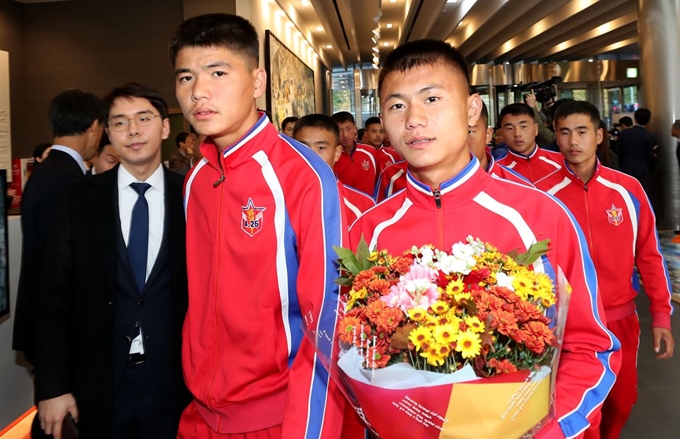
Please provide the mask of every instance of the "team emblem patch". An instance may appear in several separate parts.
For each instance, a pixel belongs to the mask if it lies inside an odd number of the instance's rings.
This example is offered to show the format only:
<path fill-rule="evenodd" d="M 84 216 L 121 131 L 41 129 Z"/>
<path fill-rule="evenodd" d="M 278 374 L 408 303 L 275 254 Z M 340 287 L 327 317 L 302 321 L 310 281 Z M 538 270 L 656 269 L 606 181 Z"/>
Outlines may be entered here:
<path fill-rule="evenodd" d="M 368 160 L 363 160 L 361 164 L 362 168 L 366 171 L 368 171 L 370 167 L 370 164 Z"/>
<path fill-rule="evenodd" d="M 607 213 L 609 223 L 610 223 L 616 226 L 620 225 L 623 221 L 623 219 L 622 208 L 616 208 L 613 204 L 611 208 L 612 209 L 604 211 Z"/>
<path fill-rule="evenodd" d="M 255 207 L 251 198 L 249 198 L 246 206 L 242 206 L 242 222 L 241 227 L 243 231 L 251 237 L 262 230 L 263 214 L 266 208 L 264 207 Z"/>

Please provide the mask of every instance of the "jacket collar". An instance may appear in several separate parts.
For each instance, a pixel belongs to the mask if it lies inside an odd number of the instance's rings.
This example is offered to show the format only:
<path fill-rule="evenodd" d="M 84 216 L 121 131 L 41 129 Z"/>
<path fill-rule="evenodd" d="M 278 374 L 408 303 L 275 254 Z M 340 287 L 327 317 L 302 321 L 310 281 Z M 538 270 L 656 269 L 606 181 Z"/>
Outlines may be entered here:
<path fill-rule="evenodd" d="M 557 172 L 561 172 L 564 176 L 568 177 L 571 181 L 580 185 L 584 185 L 587 183 L 591 183 L 596 180 L 596 178 L 600 175 L 601 171 L 601 164 L 598 157 L 596 160 L 596 168 L 594 173 L 589 182 L 583 182 L 580 178 L 574 171 L 570 169 L 568 162 L 564 159 L 562 164 L 562 168 Z"/>
<path fill-rule="evenodd" d="M 439 188 L 432 188 L 416 179 L 410 171 L 407 171 L 407 195 L 414 203 L 432 209 L 436 209 L 434 189 L 438 189 L 442 201 L 442 205 L 447 207 L 452 206 L 459 206 L 470 202 L 470 200 L 486 187 L 491 180 L 486 171 L 482 169 L 478 160 L 471 153 L 471 160 L 459 173 L 449 180 L 442 183 Z"/>
<path fill-rule="evenodd" d="M 539 148 L 537 144 L 534 144 L 534 148 L 531 153 L 527 155 L 521 154 L 515 152 L 510 148 L 508 146 L 508 154 L 515 157 L 526 160 L 531 160 L 538 157 L 538 154 Z"/>

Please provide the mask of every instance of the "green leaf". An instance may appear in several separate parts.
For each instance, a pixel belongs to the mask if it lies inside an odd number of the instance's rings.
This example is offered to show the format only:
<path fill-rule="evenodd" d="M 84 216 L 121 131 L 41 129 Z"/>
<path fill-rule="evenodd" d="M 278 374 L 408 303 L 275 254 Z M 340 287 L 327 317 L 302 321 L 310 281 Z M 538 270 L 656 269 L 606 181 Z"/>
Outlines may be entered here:
<path fill-rule="evenodd" d="M 355 255 L 351 250 L 343 247 L 333 246 L 334 250 L 340 259 L 340 269 L 355 276 L 361 271 L 360 264 Z"/>
<path fill-rule="evenodd" d="M 517 263 L 525 266 L 533 263 L 543 255 L 547 254 L 549 250 L 549 244 L 550 240 L 546 239 L 537 242 L 533 244 L 528 248 L 526 252 L 519 254 L 514 258 Z"/>
<path fill-rule="evenodd" d="M 360 270 L 366 270 L 371 268 L 374 264 L 373 262 L 369 261 L 369 259 L 371 252 L 366 241 L 365 240 L 363 234 L 362 234 L 359 242 L 357 247 L 356 256 Z"/>
<path fill-rule="evenodd" d="M 351 287 L 353 282 L 349 277 L 345 276 L 341 276 L 334 281 L 337 285 Z"/>

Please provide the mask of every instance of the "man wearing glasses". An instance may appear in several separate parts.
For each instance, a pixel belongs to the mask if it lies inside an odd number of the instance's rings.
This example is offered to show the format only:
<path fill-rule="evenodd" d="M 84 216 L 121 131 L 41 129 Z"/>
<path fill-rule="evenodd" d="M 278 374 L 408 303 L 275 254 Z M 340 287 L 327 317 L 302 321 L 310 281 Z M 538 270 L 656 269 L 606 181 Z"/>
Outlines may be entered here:
<path fill-rule="evenodd" d="M 36 379 L 36 396 L 41 426 L 46 434 L 61 438 L 64 419 L 69 414 L 77 421 L 81 439 L 109 437 L 115 439 L 140 438 L 171 439 L 176 437 L 179 415 L 189 401 L 183 382 L 180 357 L 181 327 L 187 306 L 184 213 L 182 203 L 182 177 L 165 169 L 161 164 L 160 151 L 162 141 L 170 132 L 167 105 L 158 92 L 144 85 L 132 83 L 113 90 L 103 101 L 107 115 L 106 131 L 120 159 L 120 165 L 113 171 L 85 178 L 67 187 L 61 210 L 57 214 L 57 226 L 48 240 L 46 254 L 50 263 L 44 267 L 41 278 L 45 279 L 38 291 L 36 367 L 40 372 Z"/>

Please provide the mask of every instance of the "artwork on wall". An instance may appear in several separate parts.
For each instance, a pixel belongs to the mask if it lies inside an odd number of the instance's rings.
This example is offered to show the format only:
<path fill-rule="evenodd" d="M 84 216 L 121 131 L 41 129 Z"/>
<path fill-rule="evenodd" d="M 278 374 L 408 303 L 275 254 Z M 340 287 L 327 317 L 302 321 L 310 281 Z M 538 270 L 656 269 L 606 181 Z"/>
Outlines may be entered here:
<path fill-rule="evenodd" d="M 6 174 L 6 170 L 2 169 L 0 172 L 0 197 L 0 318 L 9 312 L 9 284 L 8 261 L 8 253 L 7 210 L 8 206 L 5 194 L 7 193 Z"/>
<path fill-rule="evenodd" d="M 273 123 L 279 129 L 281 123 L 286 117 L 293 116 L 299 117 L 316 112 L 314 78 L 314 71 L 305 64 L 267 29 L 265 39 L 265 66 L 268 77 L 267 99 Z"/>

